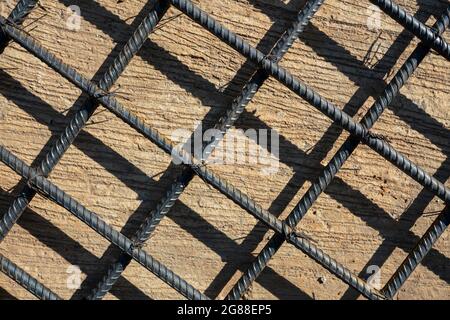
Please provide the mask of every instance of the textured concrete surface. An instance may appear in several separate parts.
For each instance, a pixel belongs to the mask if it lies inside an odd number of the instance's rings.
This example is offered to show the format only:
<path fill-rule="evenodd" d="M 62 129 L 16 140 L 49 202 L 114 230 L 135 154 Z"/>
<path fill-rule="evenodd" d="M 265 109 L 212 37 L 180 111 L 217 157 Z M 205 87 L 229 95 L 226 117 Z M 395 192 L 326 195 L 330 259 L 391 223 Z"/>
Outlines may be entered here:
<path fill-rule="evenodd" d="M 321 248 L 365 279 L 374 265 L 381 268 L 380 284 L 385 283 L 443 207 L 443 203 L 365 146 L 360 146 L 299 226 Z M 203 118 L 205 127 L 218 120 L 255 68 L 245 59 L 184 16 L 178 16 L 154 32 L 114 87 L 118 99 L 169 138 L 176 129 L 193 130 Z M 419 42 L 386 15 L 381 15 L 380 31 L 367 28 L 369 1 L 327 0 L 281 64 L 355 118 L 359 120 L 394 73 Z M 131 235 L 145 215 L 153 208 L 180 169 L 170 163 L 169 157 L 103 108 L 99 110 L 50 176 L 52 181 L 127 235 Z M 144 248 L 199 289 L 212 297 L 221 298 L 225 295 L 273 233 L 199 178 L 195 178 Z M 261 165 L 210 165 L 212 169 L 242 189 L 272 213 L 283 218 L 287 215 L 347 136 L 325 117 L 273 80 L 269 79 L 233 129 L 266 128 L 276 129 L 280 136 L 279 172 L 269 175 L 263 174 Z M 9 235 L 0 245 L 0 252 L 19 265 L 64 298 L 79 298 L 87 294 L 119 252 L 86 226 L 61 208 L 38 195 Z M 0 143 L 31 164 L 61 132 L 71 114 L 84 100 L 77 89 L 17 45 L 12 43 L 0 57 Z M 26 29 L 46 47 L 89 78 L 105 70 L 105 58 L 109 63 L 149 9 L 138 0 L 54 1 L 45 0 L 26 22 L 42 17 Z M 446 60 L 432 52 L 425 60 L 390 108 L 383 115 L 373 130 L 388 137 L 392 145 L 449 186 L 450 157 L 450 74 Z M 355 299 L 357 294 L 306 256 L 285 244 L 245 297 L 249 299 Z M 198 5 L 264 52 L 269 50 L 303 4 L 302 0 L 196 0 Z M 448 299 L 450 295 L 450 235 L 447 231 L 398 294 L 397 299 Z M 133 261 L 107 299 L 181 298 L 176 292 Z M 449 2 L 425 0 L 398 2 L 430 26 Z M 0 163 L 0 214 L 4 213 L 17 191 L 18 176 Z M 0 298 L 33 298 L 29 293 L 0 273 Z M 81 8 L 81 27 L 79 31 L 68 30 L 66 23 L 70 4 Z M 78 268 L 82 282 L 80 289 L 72 287 Z M 172 7 L 166 17 L 175 17 L 180 13 Z M 5 1 L 2 16 L 10 12 Z"/>

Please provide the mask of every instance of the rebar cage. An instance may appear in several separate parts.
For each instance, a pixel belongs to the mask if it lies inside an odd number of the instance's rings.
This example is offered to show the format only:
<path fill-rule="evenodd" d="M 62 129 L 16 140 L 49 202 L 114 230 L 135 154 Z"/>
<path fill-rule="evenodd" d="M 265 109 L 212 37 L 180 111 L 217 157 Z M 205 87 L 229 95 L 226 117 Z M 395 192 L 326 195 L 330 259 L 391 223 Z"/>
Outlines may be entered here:
<path fill-rule="evenodd" d="M 392 299 L 448 226 L 450 219 L 449 206 L 445 207 L 381 290 L 375 289 L 319 248 L 308 238 L 297 232 L 295 228 L 321 194 L 330 184 L 345 162 L 361 142 L 369 147 L 446 203 L 450 200 L 450 191 L 446 186 L 392 147 L 384 137 L 373 132 L 371 128 L 431 50 L 450 60 L 450 46 L 441 36 L 450 23 L 450 5 L 432 27 L 428 27 L 390 0 L 370 0 L 378 7 L 421 41 L 359 123 L 298 79 L 278 63 L 293 43 L 302 33 L 310 20 L 322 4 L 324 0 L 309 0 L 298 13 L 290 28 L 285 31 L 269 54 L 264 54 L 253 47 L 245 40 L 225 27 L 188 0 L 149 0 L 150 10 L 99 82 L 95 83 L 86 78 L 46 49 L 20 27 L 30 12 L 37 6 L 39 0 L 20 0 L 7 18 L 0 17 L 1 32 L 0 39 L 3 50 L 11 39 L 42 61 L 90 97 L 80 109 L 76 111 L 69 124 L 38 166 L 30 167 L 0 144 L 0 160 L 28 182 L 0 219 L 0 241 L 4 239 L 37 192 L 66 209 L 122 251 L 97 285 L 86 299 L 101 299 L 110 290 L 133 259 L 188 299 L 210 299 L 141 248 L 148 239 L 160 222 L 169 211 L 195 175 L 225 195 L 275 232 L 275 233 L 227 295 L 227 299 L 240 299 L 264 269 L 280 247 L 286 242 L 300 250 L 335 276 L 369 299 Z M 255 73 L 215 127 L 224 134 L 234 124 L 266 79 L 273 77 L 348 132 L 350 136 L 340 148 L 286 219 L 280 220 L 259 205 L 247 195 L 204 165 L 207 159 L 221 139 L 214 139 L 203 146 L 205 157 L 200 159 L 183 150 L 176 150 L 173 144 L 116 100 L 114 93 L 109 91 L 151 33 L 158 25 L 170 6 L 174 7 L 238 52 L 258 67 Z M 88 121 L 100 104 L 170 155 L 176 155 L 182 162 L 183 170 L 152 212 L 148 214 L 133 237 L 129 238 L 114 229 L 97 215 L 47 179 L 51 172 Z M 0 254 L 0 270 L 20 285 L 40 299 L 60 299 L 60 297 L 6 257 Z"/>

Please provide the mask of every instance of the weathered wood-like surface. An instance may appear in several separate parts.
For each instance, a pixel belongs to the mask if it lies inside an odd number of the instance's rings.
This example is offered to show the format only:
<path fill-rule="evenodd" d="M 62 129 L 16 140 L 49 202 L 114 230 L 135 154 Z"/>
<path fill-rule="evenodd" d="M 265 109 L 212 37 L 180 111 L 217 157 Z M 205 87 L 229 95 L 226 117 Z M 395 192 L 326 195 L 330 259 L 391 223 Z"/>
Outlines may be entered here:
<path fill-rule="evenodd" d="M 333 183 L 315 204 L 299 227 L 323 249 L 362 277 L 367 278 L 372 265 L 381 267 L 381 284 L 385 283 L 435 217 L 431 212 L 443 209 L 443 203 L 365 146 L 360 146 Z M 205 116 L 205 126 L 215 122 L 254 70 L 242 57 L 185 17 L 181 15 L 155 32 L 115 86 L 118 99 L 168 137 L 177 129 L 193 130 Z M 382 15 L 380 32 L 367 29 L 369 1 L 327 0 L 303 35 L 281 62 L 293 73 L 357 119 L 362 116 L 393 74 L 419 42 L 387 16 Z M 97 113 L 51 175 L 51 180 L 127 235 L 131 235 L 145 215 L 152 209 L 179 171 L 165 154 L 103 108 Z M 222 298 L 272 234 L 247 213 L 196 177 L 144 248 L 210 297 Z M 271 128 L 280 133 L 280 166 L 278 172 L 267 176 L 255 165 L 212 165 L 213 169 L 253 197 L 273 214 L 285 217 L 347 136 L 327 119 L 275 81 L 269 79 L 237 123 L 236 129 Z M 25 269 L 64 298 L 79 298 L 88 293 L 118 252 L 99 236 L 64 210 L 38 195 L 11 233 L 0 245 L 0 252 Z M 50 141 L 60 133 L 72 111 L 66 111 L 74 105 L 80 107 L 79 91 L 16 44 L 11 44 L 0 57 L 0 142 L 30 164 L 47 150 Z M 43 1 L 44 9 L 36 9 L 27 22 L 47 14 L 28 28 L 31 35 L 86 76 L 93 77 L 108 56 L 108 62 L 131 34 L 148 8 L 143 8 L 143 1 L 129 0 L 118 2 L 114 0 L 84 1 Z M 388 137 L 393 145 L 448 186 L 450 146 L 450 82 L 449 62 L 431 53 L 375 127 L 375 131 Z M 245 298 L 336 299 L 358 297 L 352 290 L 297 250 L 285 244 Z M 197 0 L 200 6 L 266 53 L 304 3 L 300 0 Z M 450 298 L 450 234 L 446 232 L 429 255 L 398 294 L 397 299 Z M 180 298 L 177 293 L 143 268 L 133 262 L 107 298 Z M 447 1 L 401 1 L 406 9 L 430 25 L 445 7 Z M 0 215 L 5 212 L 17 189 L 18 176 L 1 163 L 0 168 Z M 0 273 L 0 298 L 33 298 L 24 290 Z M 68 5 L 80 5 L 82 18 L 80 31 L 69 31 L 66 26 Z M 80 267 L 83 282 L 79 291 L 66 284 L 74 277 L 72 265 Z M 167 18 L 180 13 L 170 8 Z M 10 10 L 4 6 L 2 16 Z"/>

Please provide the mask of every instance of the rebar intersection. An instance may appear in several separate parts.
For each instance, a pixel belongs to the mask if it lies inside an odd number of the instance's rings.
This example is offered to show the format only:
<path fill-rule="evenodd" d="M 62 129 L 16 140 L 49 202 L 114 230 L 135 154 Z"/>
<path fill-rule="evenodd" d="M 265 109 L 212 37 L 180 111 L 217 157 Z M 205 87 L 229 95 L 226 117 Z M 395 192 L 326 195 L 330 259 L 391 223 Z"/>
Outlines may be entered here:
<path fill-rule="evenodd" d="M 423 41 L 401 68 L 360 124 L 297 79 L 277 64 L 323 2 L 310 0 L 300 12 L 292 27 L 281 38 L 268 57 L 252 47 L 244 40 L 220 24 L 188 0 L 152 1 L 154 7 L 135 32 L 98 85 L 85 78 L 49 52 L 17 26 L 37 3 L 33 0 L 21 0 L 8 19 L 0 18 L 1 31 L 0 40 L 5 43 L 11 38 L 90 96 L 90 100 L 74 117 L 58 141 L 37 169 L 30 168 L 0 145 L 0 159 L 30 183 L 15 200 L 0 222 L 0 240 L 3 239 L 22 213 L 37 191 L 65 208 L 123 251 L 123 255 L 112 265 L 103 279 L 88 298 L 95 299 L 102 298 L 113 285 L 130 261 L 134 259 L 189 299 L 208 299 L 204 295 L 150 256 L 140 248 L 172 206 L 192 178 L 195 173 L 277 233 L 229 294 L 230 299 L 240 298 L 284 241 L 291 243 L 343 281 L 370 299 L 392 298 L 446 228 L 450 219 L 447 207 L 424 235 L 416 247 L 381 291 L 372 288 L 309 241 L 296 236 L 293 229 L 332 179 L 359 143 L 363 142 L 447 203 L 450 198 L 449 190 L 445 186 L 398 152 L 385 141 L 369 130 L 427 54 L 431 47 L 448 60 L 448 44 L 439 36 L 448 26 L 450 18 L 450 6 L 430 30 L 391 1 L 373 1 L 385 12 Z M 271 75 L 352 134 L 325 169 L 318 182 L 314 184 L 285 221 L 279 220 L 235 187 L 200 164 L 203 159 L 196 159 L 190 154 L 181 152 L 180 158 L 189 163 L 157 207 L 143 223 L 131 240 L 113 229 L 92 212 L 88 210 L 70 196 L 46 179 L 51 171 L 82 129 L 99 104 L 106 108 L 168 153 L 172 155 L 173 145 L 118 102 L 108 91 L 165 13 L 170 4 L 174 6 L 260 67 L 226 114 L 216 126 L 224 133 L 230 128 L 262 84 Z M 32 278 L 1 255 L 1 270 L 38 297 L 44 299 L 54 299 L 58 296 Z M 220 141 L 213 141 L 208 147 L 208 156 Z"/>

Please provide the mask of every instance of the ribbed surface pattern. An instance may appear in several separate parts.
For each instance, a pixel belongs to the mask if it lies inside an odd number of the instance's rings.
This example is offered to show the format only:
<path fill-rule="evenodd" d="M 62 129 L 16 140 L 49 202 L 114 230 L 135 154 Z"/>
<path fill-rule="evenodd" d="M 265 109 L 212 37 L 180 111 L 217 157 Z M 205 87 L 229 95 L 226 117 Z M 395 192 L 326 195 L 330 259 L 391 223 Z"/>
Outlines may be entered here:
<path fill-rule="evenodd" d="M 147 39 L 150 32 L 156 25 L 167 10 L 169 5 L 160 6 L 157 2 L 155 7 L 141 23 L 102 78 L 99 83 L 99 88 L 107 92 L 118 79 L 125 69 L 131 60 Z M 59 138 L 46 156 L 38 169 L 41 175 L 47 177 L 59 161 L 89 120 L 99 105 L 95 100 L 91 99 L 78 111 L 75 114 Z M 1 242 L 24 211 L 35 194 L 29 187 L 25 187 L 14 200 L 7 212 L 0 220 L 0 240 Z"/>
<path fill-rule="evenodd" d="M 147 241 L 160 222 L 170 210 L 183 192 L 195 174 L 193 170 L 189 168 L 185 168 L 181 174 L 166 192 L 165 197 L 159 202 L 157 206 L 144 221 L 135 235 L 134 240 L 136 244 L 140 245 Z M 234 100 L 230 108 L 214 127 L 221 131 L 223 137 L 227 130 L 232 127 L 245 108 L 255 95 L 268 76 L 263 70 L 258 70 L 248 83 L 245 86 L 240 96 Z M 304 29 L 310 19 L 324 1 L 312 0 L 314 1 L 308 1 L 303 10 L 298 14 L 297 19 L 289 29 L 283 34 L 270 54 L 274 61 L 279 61 Z M 108 292 L 124 270 L 130 261 L 129 256 L 122 255 L 117 262 L 113 263 L 99 285 L 88 298 L 92 299 L 101 299 Z M 221 140 L 216 139 L 204 145 L 203 156 L 207 159 Z"/>
<path fill-rule="evenodd" d="M 289 226 L 295 227 L 305 215 L 320 195 L 330 184 L 345 162 L 350 156 L 359 144 L 359 140 L 348 138 L 324 169 L 316 182 L 314 182 L 301 199 L 297 205 L 288 216 L 286 221 Z M 393 100 L 397 95 L 402 87 L 417 68 L 431 49 L 421 43 L 418 46 L 400 69 L 379 97 L 370 108 L 363 118 L 361 122 L 366 128 L 370 129 L 379 118 L 385 109 Z M 250 285 L 259 275 L 284 242 L 283 236 L 275 234 L 262 250 L 248 269 L 247 269 L 228 295 L 228 299 L 239 299 L 243 295 Z M 448 9 L 436 23 L 434 27 L 441 35 L 448 26 L 450 18 L 450 12 Z"/>
<path fill-rule="evenodd" d="M 36 169 L 28 166 L 0 144 L 0 160 L 29 182 L 15 199 L 0 220 L 0 242 L 6 236 L 37 192 L 63 207 L 121 250 L 122 253 L 108 269 L 102 279 L 91 292 L 87 299 L 101 299 L 113 286 L 128 265 L 133 259 L 188 299 L 209 299 L 205 295 L 140 248 L 147 241 L 190 182 L 195 174 L 214 187 L 271 229 L 275 234 L 228 294 L 227 299 L 239 299 L 259 275 L 284 242 L 290 243 L 351 287 L 370 299 L 392 299 L 448 226 L 450 219 L 448 205 L 433 223 L 381 291 L 374 289 L 295 230 L 297 225 L 320 195 L 328 186 L 346 161 L 360 143 L 364 143 L 434 194 L 449 204 L 450 193 L 448 188 L 396 150 L 388 143 L 370 130 L 432 48 L 448 60 L 450 56 L 449 46 L 441 36 L 450 22 L 450 5 L 431 29 L 410 15 L 401 7 L 389 0 L 371 0 L 387 14 L 422 41 L 407 60 L 358 124 L 351 117 L 294 76 L 278 64 L 284 55 L 303 31 L 324 1 L 309 0 L 267 56 L 263 54 L 188 0 L 150 0 L 151 9 L 98 83 L 94 83 L 65 63 L 20 29 L 20 25 L 37 3 L 33 0 L 20 0 L 7 19 L 0 17 L 0 53 L 12 39 L 88 95 L 89 99 L 75 114 L 57 141 Z M 351 137 L 343 144 L 285 221 L 278 219 L 237 188 L 203 165 L 221 140 L 216 139 L 203 144 L 204 158 L 197 159 L 183 149 L 179 150 L 168 140 L 116 100 L 109 91 L 167 11 L 172 5 L 254 63 L 258 69 L 224 115 L 214 127 L 224 134 L 231 128 L 268 77 L 273 77 L 350 133 Z M 154 210 L 147 216 L 131 239 L 115 230 L 98 216 L 50 181 L 47 178 L 100 104 L 173 157 L 178 157 L 184 167 L 182 172 L 168 189 Z M 40 299 L 60 299 L 57 295 L 4 256 L 0 255 L 0 270 Z"/>
<path fill-rule="evenodd" d="M 441 36 L 421 22 L 409 14 L 402 8 L 390 0 L 370 0 L 379 6 L 381 10 L 387 14 L 392 18 L 417 37 L 448 60 L 450 60 L 450 49 L 449 45 Z"/>
<path fill-rule="evenodd" d="M 21 25 L 24 20 L 33 9 L 34 9 L 38 2 L 38 0 L 19 0 L 19 1 L 14 8 L 8 17 L 8 20 L 17 25 Z M 2 53 L 8 43 L 9 39 L 4 32 L 0 32 L 0 53 Z"/>
<path fill-rule="evenodd" d="M 398 291 L 419 264 L 428 253 L 434 244 L 448 227 L 450 223 L 450 208 L 447 206 L 441 213 L 422 237 L 391 278 L 387 283 L 382 290 L 384 295 L 389 298 L 393 298 Z"/>
<path fill-rule="evenodd" d="M 268 58 L 263 53 L 252 47 L 245 40 L 223 26 L 213 18 L 197 7 L 188 0 L 171 0 L 172 4 L 183 12 L 196 22 L 246 57 L 258 65 L 277 80 L 349 132 L 355 137 L 360 139 L 367 145 L 412 178 L 446 202 L 450 201 L 450 191 L 442 183 L 431 176 L 401 153 L 397 151 L 388 143 L 371 132 L 361 124 L 357 123 L 347 114 L 328 101 L 319 94 L 296 78 L 291 73 Z"/>
<path fill-rule="evenodd" d="M 25 271 L 19 267 L 2 255 L 0 253 L 0 270 L 9 277 L 38 298 L 42 300 L 60 300 L 61 298 L 59 297 L 49 289 L 43 285 L 36 279 L 34 278 Z"/>

